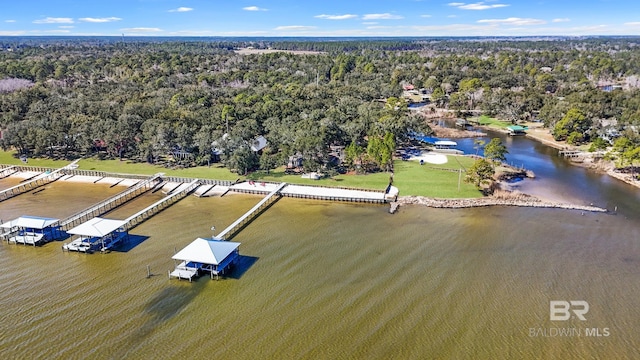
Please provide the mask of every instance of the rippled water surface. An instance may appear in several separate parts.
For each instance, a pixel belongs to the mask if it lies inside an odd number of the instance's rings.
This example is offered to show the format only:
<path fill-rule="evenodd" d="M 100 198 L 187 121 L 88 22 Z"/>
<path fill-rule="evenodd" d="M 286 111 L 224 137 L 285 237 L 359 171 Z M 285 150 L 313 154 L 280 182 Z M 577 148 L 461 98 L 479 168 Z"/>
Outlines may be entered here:
<path fill-rule="evenodd" d="M 233 239 L 241 243 L 242 265 L 228 278 L 214 282 L 205 276 L 192 283 L 168 279 L 167 272 L 175 266 L 170 256 L 197 237 L 211 236 L 211 225 L 220 231 L 260 200 L 260 196 L 228 195 L 221 198 L 185 198 L 131 231 L 137 240 L 127 249 L 106 254 L 62 253 L 60 241 L 37 247 L 0 243 L 0 352 L 3 358 L 121 359 L 126 358 L 210 358 L 245 359 L 268 358 L 460 358 L 480 359 L 511 358 L 635 358 L 640 347 L 640 226 L 632 209 L 623 208 L 618 215 L 582 213 L 575 211 L 499 207 L 459 210 L 404 207 L 395 215 L 388 214 L 386 206 L 280 199 Z M 9 219 L 25 214 L 63 218 L 123 189 L 104 185 L 55 182 L 36 194 L 27 193 L 0 203 L 0 219 Z M 591 305 L 585 322 L 574 318 L 565 322 L 549 321 L 549 300 L 585 300 Z M 162 197 L 160 193 L 144 195 L 105 217 L 124 218 Z M 581 330 L 582 337 L 530 336 L 530 329 L 573 328 Z M 609 337 L 585 337 L 586 328 L 609 329 Z M 10 186 L 7 179 L 0 181 L 0 189 Z M 147 265 L 154 275 L 147 279 Z"/>

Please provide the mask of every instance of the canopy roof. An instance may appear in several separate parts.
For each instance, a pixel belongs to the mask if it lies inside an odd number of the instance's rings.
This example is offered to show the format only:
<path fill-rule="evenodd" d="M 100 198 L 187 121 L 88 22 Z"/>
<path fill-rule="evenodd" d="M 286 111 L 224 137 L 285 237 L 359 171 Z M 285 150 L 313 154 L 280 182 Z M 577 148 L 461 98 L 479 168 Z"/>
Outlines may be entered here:
<path fill-rule="evenodd" d="M 218 265 L 239 247 L 240 243 L 234 242 L 214 240 L 210 240 L 202 238 L 198 238 L 174 255 L 172 258 L 178 260 L 196 262 L 206 264 Z"/>
<path fill-rule="evenodd" d="M 438 140 L 440 141 L 435 141 L 435 145 L 446 146 L 457 146 L 457 143 L 453 141 L 447 140 Z"/>
<path fill-rule="evenodd" d="M 509 126 L 506 128 L 512 131 L 523 131 L 527 130 L 527 127 L 519 126 L 520 125 L 517 125 L 513 126 Z"/>
<path fill-rule="evenodd" d="M 103 237 L 113 232 L 122 227 L 126 224 L 126 221 L 122 220 L 107 219 L 98 217 L 96 217 L 71 229 L 67 231 L 67 233 L 77 235 L 96 237 Z"/>
<path fill-rule="evenodd" d="M 9 229 L 15 227 L 29 228 L 38 229 L 42 229 L 46 228 L 59 221 L 59 219 L 42 217 L 32 216 L 22 216 L 18 218 L 4 223 L 0 225 L 0 227 Z"/>

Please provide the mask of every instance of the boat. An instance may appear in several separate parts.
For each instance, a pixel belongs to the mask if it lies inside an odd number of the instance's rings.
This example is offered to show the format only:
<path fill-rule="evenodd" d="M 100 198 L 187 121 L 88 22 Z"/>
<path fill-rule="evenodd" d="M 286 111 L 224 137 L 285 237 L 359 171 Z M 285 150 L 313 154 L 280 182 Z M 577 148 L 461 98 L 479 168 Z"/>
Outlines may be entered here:
<path fill-rule="evenodd" d="M 92 244 L 89 238 L 81 237 L 79 238 L 74 240 L 67 244 L 63 244 L 63 249 L 69 251 L 86 252 L 84 253 L 92 252 Z"/>

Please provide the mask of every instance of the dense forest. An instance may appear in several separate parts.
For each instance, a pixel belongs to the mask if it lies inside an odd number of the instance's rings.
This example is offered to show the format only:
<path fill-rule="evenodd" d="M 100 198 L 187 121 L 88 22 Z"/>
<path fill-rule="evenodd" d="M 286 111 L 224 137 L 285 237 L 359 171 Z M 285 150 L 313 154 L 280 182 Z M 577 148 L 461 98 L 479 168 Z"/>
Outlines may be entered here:
<path fill-rule="evenodd" d="M 555 138 L 577 144 L 593 142 L 595 148 L 604 148 L 614 141 L 622 163 L 640 159 L 640 38 L 536 39 L 242 39 L 130 39 L 48 38 L 1 38 L 0 43 L 0 125 L 3 147 L 30 156 L 95 156 L 190 166 L 221 160 L 228 167 L 242 173 L 258 168 L 268 170 L 286 164 L 296 154 L 308 171 L 331 166 L 335 147 L 345 147 L 346 165 L 372 170 L 389 168 L 395 144 L 405 141 L 415 132 L 429 133 L 427 121 L 407 110 L 407 103 L 402 99 L 403 86 L 410 84 L 428 94 L 432 108 L 449 109 L 461 117 L 468 113 L 482 113 L 516 123 L 537 119 L 553 130 Z M 279 52 L 237 53 L 239 48 L 288 50 Z M 269 144 L 258 152 L 252 146 L 261 135 Z"/>

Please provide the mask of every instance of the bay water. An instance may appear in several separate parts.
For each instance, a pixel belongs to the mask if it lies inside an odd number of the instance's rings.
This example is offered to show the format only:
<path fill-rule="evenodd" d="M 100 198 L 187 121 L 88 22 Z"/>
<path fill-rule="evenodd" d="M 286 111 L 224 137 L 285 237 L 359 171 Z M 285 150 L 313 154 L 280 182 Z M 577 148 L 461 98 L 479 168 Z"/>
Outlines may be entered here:
<path fill-rule="evenodd" d="M 212 236 L 212 225 L 218 233 L 260 200 L 259 196 L 234 194 L 207 198 L 186 197 L 132 230 L 134 242 L 122 250 L 104 254 L 66 253 L 61 250 L 62 241 L 37 247 L 0 243 L 0 357 L 4 359 L 164 359 L 218 357 L 232 359 L 306 358 L 315 359 L 393 358 L 398 359 L 531 359 L 637 358 L 640 343 L 640 227 L 636 188 L 588 174 L 569 197 L 583 203 L 593 201 L 585 189 L 597 184 L 595 201 L 605 205 L 619 204 L 617 211 L 604 214 L 566 210 L 501 207 L 449 210 L 407 205 L 391 216 L 386 205 L 355 204 L 282 198 L 234 237 L 241 244 L 242 263 L 229 277 L 217 281 L 204 277 L 192 282 L 167 279 L 175 264 L 170 257 L 196 238 Z M 0 219 L 7 220 L 24 214 L 63 218 L 124 189 L 118 186 L 59 181 L 0 203 Z M 589 308 L 585 322 L 574 316 L 566 321 L 550 321 L 550 301 L 587 301 Z M 104 217 L 122 219 L 163 197 L 160 192 L 145 194 Z M 562 189 L 563 178 L 537 179 L 550 182 L 549 189 Z M 15 184 L 18 179 L 0 179 L 0 190 Z"/>

